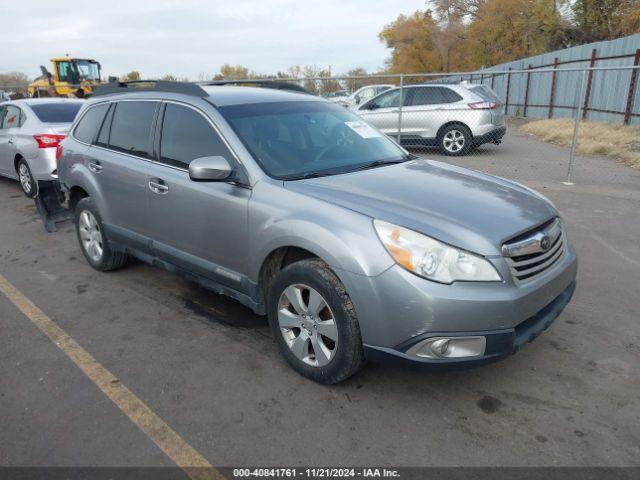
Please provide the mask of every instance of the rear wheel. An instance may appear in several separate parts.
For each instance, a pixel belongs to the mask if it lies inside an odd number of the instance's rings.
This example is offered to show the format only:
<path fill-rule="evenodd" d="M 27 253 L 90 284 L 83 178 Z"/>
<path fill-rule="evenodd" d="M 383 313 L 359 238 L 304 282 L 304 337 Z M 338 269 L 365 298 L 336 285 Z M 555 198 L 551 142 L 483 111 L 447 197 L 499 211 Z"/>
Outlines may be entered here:
<path fill-rule="evenodd" d="M 438 144 L 441 151 L 443 154 L 451 156 L 459 156 L 467 154 L 471 150 L 473 137 L 470 130 L 465 125 L 459 124 L 453 124 L 444 128 L 438 135 Z"/>
<path fill-rule="evenodd" d="M 126 263 L 129 256 L 125 253 L 112 250 L 107 240 L 102 224 L 101 218 L 92 198 L 86 197 L 79 201 L 76 206 L 75 213 L 75 223 L 77 236 L 80 244 L 81 249 L 86 259 L 93 268 L 100 271 L 108 271 L 117 269 L 123 267 Z"/>
<path fill-rule="evenodd" d="M 25 159 L 20 159 L 17 166 L 17 171 L 21 187 L 23 192 L 27 197 L 32 198 L 36 197 L 37 191 L 37 185 L 35 180 L 32 174 L 29 166 Z"/>

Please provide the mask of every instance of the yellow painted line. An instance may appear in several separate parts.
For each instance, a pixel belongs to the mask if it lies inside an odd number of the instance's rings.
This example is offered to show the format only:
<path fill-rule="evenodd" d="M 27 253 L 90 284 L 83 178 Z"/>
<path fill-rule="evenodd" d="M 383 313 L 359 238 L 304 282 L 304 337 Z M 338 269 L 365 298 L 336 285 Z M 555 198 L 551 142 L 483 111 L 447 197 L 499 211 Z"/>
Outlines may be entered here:
<path fill-rule="evenodd" d="M 84 349 L 78 343 L 25 296 L 4 277 L 0 273 L 0 291 L 54 343 L 75 365 L 79 367 L 92 382 L 135 424 L 179 467 L 191 478 L 195 480 L 207 479 L 224 480 L 224 476 L 217 470 L 200 454 L 184 440 L 142 401 Z"/>

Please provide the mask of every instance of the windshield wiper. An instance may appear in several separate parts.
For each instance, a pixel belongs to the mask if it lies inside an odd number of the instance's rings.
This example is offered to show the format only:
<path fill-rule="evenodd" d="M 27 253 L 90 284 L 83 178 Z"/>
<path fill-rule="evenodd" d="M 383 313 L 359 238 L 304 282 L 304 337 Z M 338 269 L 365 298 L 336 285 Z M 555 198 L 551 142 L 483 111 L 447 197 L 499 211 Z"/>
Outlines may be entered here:
<path fill-rule="evenodd" d="M 285 180 L 299 180 L 306 179 L 323 177 L 332 175 L 331 173 L 321 172 L 309 172 L 296 176 L 286 177 L 282 179 Z"/>
<path fill-rule="evenodd" d="M 358 166 L 352 169 L 347 170 L 346 173 L 358 171 L 375 168 L 386 165 L 389 165 L 403 163 L 409 160 L 409 158 L 406 158 L 402 160 L 378 160 L 374 161 L 364 164 Z"/>

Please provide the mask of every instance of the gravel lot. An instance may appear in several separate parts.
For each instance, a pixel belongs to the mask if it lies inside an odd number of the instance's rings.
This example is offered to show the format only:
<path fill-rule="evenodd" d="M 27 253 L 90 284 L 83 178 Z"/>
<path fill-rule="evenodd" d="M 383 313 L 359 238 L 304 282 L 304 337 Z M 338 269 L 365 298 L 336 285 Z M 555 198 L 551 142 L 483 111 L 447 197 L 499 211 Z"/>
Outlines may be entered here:
<path fill-rule="evenodd" d="M 423 373 L 373 365 L 343 384 L 327 388 L 302 379 L 283 363 L 272 341 L 265 320 L 233 301 L 209 292 L 156 268 L 139 263 L 110 274 L 95 273 L 83 259 L 71 224 L 64 224 L 56 234 L 45 234 L 33 203 L 22 195 L 16 183 L 0 178 L 0 273 L 36 304 L 214 466 L 351 465 L 419 466 L 424 465 L 546 465 L 617 466 L 640 465 L 640 241 L 640 173 L 603 158 L 577 158 L 574 187 L 561 184 L 566 172 L 567 151 L 509 131 L 502 146 L 486 146 L 470 157 L 447 161 L 520 181 L 546 194 L 563 213 L 580 260 L 578 287 L 574 300 L 548 331 L 512 358 L 483 368 L 455 373 Z M 151 466 L 171 465 L 171 461 L 46 337 L 0 293 L 0 465 Z M 443 159 L 427 150 L 426 157 Z"/>

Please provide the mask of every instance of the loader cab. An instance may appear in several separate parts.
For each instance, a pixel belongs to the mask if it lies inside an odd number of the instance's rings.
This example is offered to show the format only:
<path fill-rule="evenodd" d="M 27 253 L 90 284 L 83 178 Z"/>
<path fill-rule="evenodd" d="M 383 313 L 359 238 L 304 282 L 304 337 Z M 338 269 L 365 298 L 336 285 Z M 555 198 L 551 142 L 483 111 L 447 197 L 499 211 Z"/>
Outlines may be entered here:
<path fill-rule="evenodd" d="M 101 79 L 101 68 L 100 63 L 94 60 L 84 59 L 75 59 L 67 57 L 52 59 L 54 70 L 54 74 L 56 82 L 66 82 L 72 84 L 78 84 L 86 81 L 99 83 Z"/>

